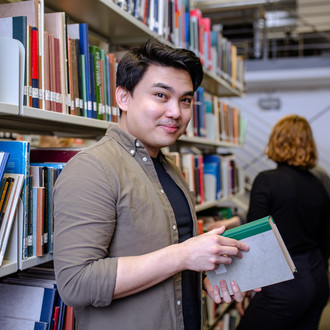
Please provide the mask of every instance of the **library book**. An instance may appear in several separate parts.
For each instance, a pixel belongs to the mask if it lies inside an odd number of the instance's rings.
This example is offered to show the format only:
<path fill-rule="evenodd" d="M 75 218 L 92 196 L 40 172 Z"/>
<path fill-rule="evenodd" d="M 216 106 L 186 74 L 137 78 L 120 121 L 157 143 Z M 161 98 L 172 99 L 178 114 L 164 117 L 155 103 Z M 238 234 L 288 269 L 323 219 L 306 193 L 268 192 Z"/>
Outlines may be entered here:
<path fill-rule="evenodd" d="M 246 252 L 242 252 L 243 256 L 241 259 L 236 258 L 232 258 L 232 263 L 228 265 L 221 264 L 216 270 L 206 272 L 212 286 L 219 285 L 220 280 L 225 280 L 227 284 L 230 294 L 233 294 L 230 285 L 230 281 L 236 281 L 241 291 L 243 292 L 262 287 L 293 279 L 294 277 L 293 273 L 297 271 L 273 218 L 270 216 L 265 217 L 225 231 L 223 236 L 242 241 L 249 245 L 250 250 Z"/>

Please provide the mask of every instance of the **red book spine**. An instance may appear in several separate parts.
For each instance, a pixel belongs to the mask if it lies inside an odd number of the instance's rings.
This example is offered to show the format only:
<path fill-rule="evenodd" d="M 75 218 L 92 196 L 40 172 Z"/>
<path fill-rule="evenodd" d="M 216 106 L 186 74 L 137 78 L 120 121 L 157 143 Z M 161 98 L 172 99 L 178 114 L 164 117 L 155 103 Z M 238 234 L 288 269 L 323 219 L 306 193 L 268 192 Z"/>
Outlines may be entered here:
<path fill-rule="evenodd" d="M 34 27 L 33 26 L 31 33 L 31 53 L 32 65 L 31 69 L 32 83 L 32 107 L 39 108 L 39 62 L 38 41 L 38 28 Z"/>

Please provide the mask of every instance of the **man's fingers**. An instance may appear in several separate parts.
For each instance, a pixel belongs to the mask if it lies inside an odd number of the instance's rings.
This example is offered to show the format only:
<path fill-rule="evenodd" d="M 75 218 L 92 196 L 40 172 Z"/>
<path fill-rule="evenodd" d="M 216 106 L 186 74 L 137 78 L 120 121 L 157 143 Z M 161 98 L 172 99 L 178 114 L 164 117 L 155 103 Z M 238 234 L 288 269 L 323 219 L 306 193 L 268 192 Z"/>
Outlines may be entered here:
<path fill-rule="evenodd" d="M 229 238 L 221 236 L 220 239 L 220 244 L 224 246 L 227 246 L 236 247 L 241 250 L 243 251 L 247 251 L 249 250 L 249 246 L 246 243 Z"/>
<path fill-rule="evenodd" d="M 225 226 L 221 226 L 221 227 L 216 228 L 212 230 L 211 230 L 205 234 L 212 235 L 220 235 L 224 232 L 226 228 Z"/>
<path fill-rule="evenodd" d="M 231 281 L 230 284 L 233 292 L 233 296 L 234 300 L 238 302 L 242 302 L 243 301 L 243 297 L 242 293 L 239 288 L 236 282 L 235 281 Z"/>
<path fill-rule="evenodd" d="M 221 280 L 220 283 L 220 289 L 222 293 L 224 302 L 228 303 L 232 302 L 230 301 L 232 300 L 228 290 L 228 288 L 225 280 Z"/>
<path fill-rule="evenodd" d="M 242 251 L 235 247 L 223 246 L 219 246 L 219 250 L 218 254 L 222 256 L 233 256 L 238 258 L 242 258 Z"/>
<path fill-rule="evenodd" d="M 216 287 L 215 285 L 213 289 L 214 301 L 215 303 L 220 304 L 221 302 L 221 298 L 219 288 L 216 284 Z"/>

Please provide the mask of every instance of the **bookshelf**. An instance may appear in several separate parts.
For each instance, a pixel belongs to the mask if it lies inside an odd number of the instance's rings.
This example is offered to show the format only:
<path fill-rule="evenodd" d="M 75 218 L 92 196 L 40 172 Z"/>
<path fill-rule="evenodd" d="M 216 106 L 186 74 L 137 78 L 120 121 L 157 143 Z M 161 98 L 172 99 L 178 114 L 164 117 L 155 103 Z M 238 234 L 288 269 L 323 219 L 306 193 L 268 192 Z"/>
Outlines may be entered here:
<path fill-rule="evenodd" d="M 111 0 L 83 0 L 79 1 L 71 0 L 44 0 L 45 12 L 57 12 L 62 11 L 66 13 L 69 22 L 76 22 L 87 23 L 90 31 L 108 41 L 111 49 L 117 46 L 123 46 L 127 48 L 145 41 L 149 38 L 153 37 L 168 45 L 173 45 L 153 31 L 146 25 L 121 8 Z M 89 138 L 96 138 L 103 136 L 109 125 L 118 125 L 111 122 L 34 108 L 26 106 L 20 109 L 18 105 L 0 103 L 0 131 L 15 132 L 23 134 L 54 135 L 72 137 Z M 33 257 L 26 260 L 21 260 L 21 254 L 17 253 L 21 239 L 22 228 L 17 224 L 11 242 L 8 256 L 0 270 L 0 278 L 21 269 L 26 269 L 51 260 L 53 255 L 49 254 L 42 257 Z M 223 78 L 204 68 L 204 79 L 202 85 L 209 93 L 222 97 L 241 97 L 243 92 L 235 88 Z M 178 142 L 194 146 L 216 149 L 218 147 L 229 148 L 239 146 L 233 143 L 210 140 L 206 138 L 182 136 Z M 196 206 L 196 212 L 222 204 L 222 199 Z"/>
<path fill-rule="evenodd" d="M 105 132 L 110 123 L 105 121 L 60 113 L 27 107 L 23 107 L 23 113 L 18 115 L 18 106 L 0 103 L 0 129 L 3 130 L 17 132 L 23 134 L 37 134 L 71 136 L 85 138 L 95 138 L 104 135 Z M 111 125 L 116 125 L 115 123 L 111 123 Z"/>
<path fill-rule="evenodd" d="M 110 41 L 110 47 L 137 44 L 146 41 L 148 38 L 153 37 L 168 45 L 173 45 L 153 31 L 146 25 L 121 8 L 111 0 L 83 0 L 78 2 L 74 0 L 45 0 L 45 6 L 55 11 L 64 11 L 73 20 L 79 22 L 88 22 L 90 30 Z M 225 79 L 204 68 L 204 79 L 202 84 L 210 93 L 225 97 L 239 97 L 243 95 L 241 91 L 232 87 Z"/>

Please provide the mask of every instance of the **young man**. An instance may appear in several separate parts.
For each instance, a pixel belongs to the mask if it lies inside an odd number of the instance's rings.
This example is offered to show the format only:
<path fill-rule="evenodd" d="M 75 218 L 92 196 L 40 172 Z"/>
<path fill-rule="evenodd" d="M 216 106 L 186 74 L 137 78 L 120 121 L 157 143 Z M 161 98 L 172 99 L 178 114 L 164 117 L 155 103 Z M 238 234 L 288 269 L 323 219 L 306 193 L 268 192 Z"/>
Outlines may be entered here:
<path fill-rule="evenodd" d="M 111 126 L 100 141 L 76 155 L 66 166 L 58 179 L 54 190 L 55 224 L 55 244 L 54 259 L 56 276 L 61 297 L 69 305 L 74 306 L 79 329 L 165 329 L 201 329 L 201 272 L 214 269 L 221 263 L 227 264 L 231 262 L 231 257 L 241 257 L 241 252 L 250 249 L 244 243 L 221 236 L 224 226 L 197 237 L 196 217 L 192 195 L 179 169 L 160 152 L 161 148 L 172 144 L 183 134 L 190 119 L 194 91 L 202 81 L 203 73 L 200 61 L 191 51 L 174 49 L 150 39 L 143 47 L 130 50 L 118 64 L 116 99 L 121 112 L 119 127 Z M 221 303 L 218 285 L 213 289 L 206 277 L 203 285 L 215 302 Z M 241 300 L 242 296 L 237 284 L 233 283 L 234 299 Z M 225 301 L 231 301 L 226 285 L 220 283 Z"/>

